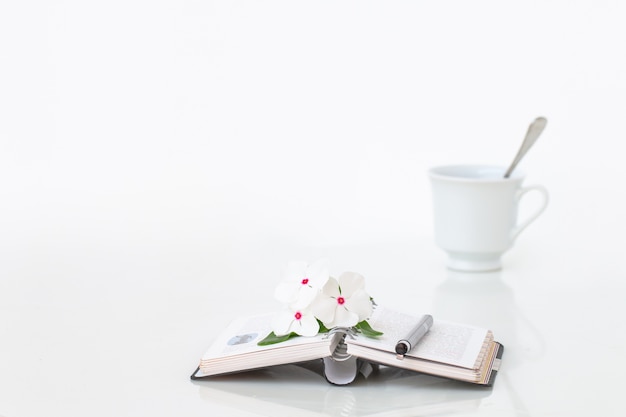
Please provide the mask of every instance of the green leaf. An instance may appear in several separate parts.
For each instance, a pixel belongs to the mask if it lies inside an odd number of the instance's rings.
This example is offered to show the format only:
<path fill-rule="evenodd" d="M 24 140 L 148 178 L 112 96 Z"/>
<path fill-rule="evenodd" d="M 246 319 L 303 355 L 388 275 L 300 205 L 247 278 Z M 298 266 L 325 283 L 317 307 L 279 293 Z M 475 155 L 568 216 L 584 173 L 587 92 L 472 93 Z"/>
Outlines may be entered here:
<path fill-rule="evenodd" d="M 317 321 L 319 325 L 319 329 L 318 333 L 327 333 L 330 331 L 318 318 Z"/>
<path fill-rule="evenodd" d="M 364 321 L 359 322 L 355 327 L 362 332 L 365 336 L 373 338 L 383 335 L 383 332 L 378 331 L 373 329 L 370 325 L 366 320 L 362 320 Z"/>
<path fill-rule="evenodd" d="M 257 343 L 260 346 L 265 346 L 283 342 L 299 335 L 293 332 L 292 333 L 281 336 L 276 336 L 274 332 L 272 331 L 271 333 L 262 340 Z"/>

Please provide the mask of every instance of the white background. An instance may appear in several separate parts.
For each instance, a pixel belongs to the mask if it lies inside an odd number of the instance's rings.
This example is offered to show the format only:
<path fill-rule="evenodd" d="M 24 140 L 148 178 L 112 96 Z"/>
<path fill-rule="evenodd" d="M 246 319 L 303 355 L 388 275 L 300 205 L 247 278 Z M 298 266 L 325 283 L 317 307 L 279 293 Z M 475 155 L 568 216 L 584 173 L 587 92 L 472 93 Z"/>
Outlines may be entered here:
<path fill-rule="evenodd" d="M 623 294 L 626 203 L 623 198 L 626 97 L 626 4 L 619 1 L 313 1 L 111 1 L 3 1 L 0 5 L 0 368 L 0 415 L 10 417 L 43 415 L 50 411 L 82 414 L 98 397 L 86 387 L 91 383 L 102 389 L 130 364 L 139 364 L 148 344 L 162 355 L 179 355 L 160 372 L 172 380 L 187 377 L 212 336 L 198 327 L 239 312 L 272 308 L 271 293 L 286 260 L 333 255 L 334 274 L 350 268 L 366 275 L 371 292 L 405 305 L 421 299 L 428 306 L 433 295 L 420 290 L 419 278 L 428 271 L 443 270 L 444 255 L 432 243 L 431 199 L 426 170 L 435 164 L 462 163 L 509 164 L 529 124 L 536 116 L 546 116 L 549 126 L 520 166 L 530 183 L 541 183 L 551 191 L 551 203 L 545 214 L 523 234 L 513 252 L 505 256 L 505 279 L 525 280 L 520 293 L 538 291 L 557 304 L 562 297 L 575 297 L 577 306 L 592 296 L 596 281 L 618 306 Z M 100 412 L 131 416 L 137 394 L 149 404 L 157 389 L 133 373 L 139 387 L 119 408 L 102 401 Z M 531 413 L 588 410 L 580 397 L 575 408 L 561 408 L 538 394 Z M 131 355 L 117 367 L 110 359 L 99 383 L 86 375 L 103 359 Z M 63 336 L 80 333 L 81 344 L 68 348 Z M 80 383 L 54 384 L 58 374 Z M 175 400 L 159 411 L 175 413 Z M 606 329 L 624 329 L 623 318 Z M 177 380 L 181 394 L 191 384 Z M 624 348 L 623 339 L 609 349 Z M 550 265 L 547 270 L 524 265 Z"/>

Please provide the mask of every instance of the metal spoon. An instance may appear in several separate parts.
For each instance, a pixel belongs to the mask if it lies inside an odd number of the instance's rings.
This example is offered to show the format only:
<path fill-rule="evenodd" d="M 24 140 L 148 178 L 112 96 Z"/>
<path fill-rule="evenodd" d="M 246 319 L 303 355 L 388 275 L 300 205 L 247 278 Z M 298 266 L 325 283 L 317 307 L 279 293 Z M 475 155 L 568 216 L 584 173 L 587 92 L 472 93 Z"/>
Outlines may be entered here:
<path fill-rule="evenodd" d="M 538 117 L 530 124 L 525 137 L 519 150 L 517 154 L 509 167 L 504 175 L 504 178 L 508 178 L 511 174 L 517 165 L 527 152 L 534 144 L 544 129 L 547 123 L 547 119 L 543 117 Z"/>

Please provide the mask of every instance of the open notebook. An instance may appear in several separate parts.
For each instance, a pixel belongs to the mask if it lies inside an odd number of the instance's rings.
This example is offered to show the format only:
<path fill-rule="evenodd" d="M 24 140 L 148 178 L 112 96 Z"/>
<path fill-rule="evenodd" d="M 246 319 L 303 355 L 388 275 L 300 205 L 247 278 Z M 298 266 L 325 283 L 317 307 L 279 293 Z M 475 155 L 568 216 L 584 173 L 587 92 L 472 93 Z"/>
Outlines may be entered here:
<path fill-rule="evenodd" d="M 317 359 L 324 360 L 326 378 L 332 383 L 343 384 L 350 383 L 362 369 L 363 362 L 386 365 L 481 385 L 491 385 L 499 368 L 503 349 L 502 345 L 495 341 L 491 331 L 473 326 L 436 320 L 426 335 L 401 359 L 395 352 L 396 343 L 412 329 L 420 318 L 377 306 L 369 322 L 373 328 L 382 332 L 382 336 L 372 338 L 342 330 L 310 337 L 298 337 L 269 346 L 258 346 L 258 342 L 271 332 L 270 325 L 272 314 L 268 314 L 244 318 L 235 321 L 222 332 L 201 358 L 199 366 L 192 376 L 193 379 L 268 367 L 276 365 L 304 362 Z"/>

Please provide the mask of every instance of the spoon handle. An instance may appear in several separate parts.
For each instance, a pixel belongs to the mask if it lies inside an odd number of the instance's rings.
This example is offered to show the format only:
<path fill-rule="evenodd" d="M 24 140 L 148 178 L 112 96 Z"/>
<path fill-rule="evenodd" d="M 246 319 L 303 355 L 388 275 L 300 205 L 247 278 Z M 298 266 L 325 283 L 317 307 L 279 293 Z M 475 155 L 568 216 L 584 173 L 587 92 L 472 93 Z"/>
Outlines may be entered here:
<path fill-rule="evenodd" d="M 546 126 L 547 122 L 547 119 L 543 117 L 538 117 L 530 124 L 523 142 L 516 156 L 504 175 L 504 178 L 508 178 L 511 174 L 519 162 L 524 156 L 527 152 L 534 144 Z"/>

